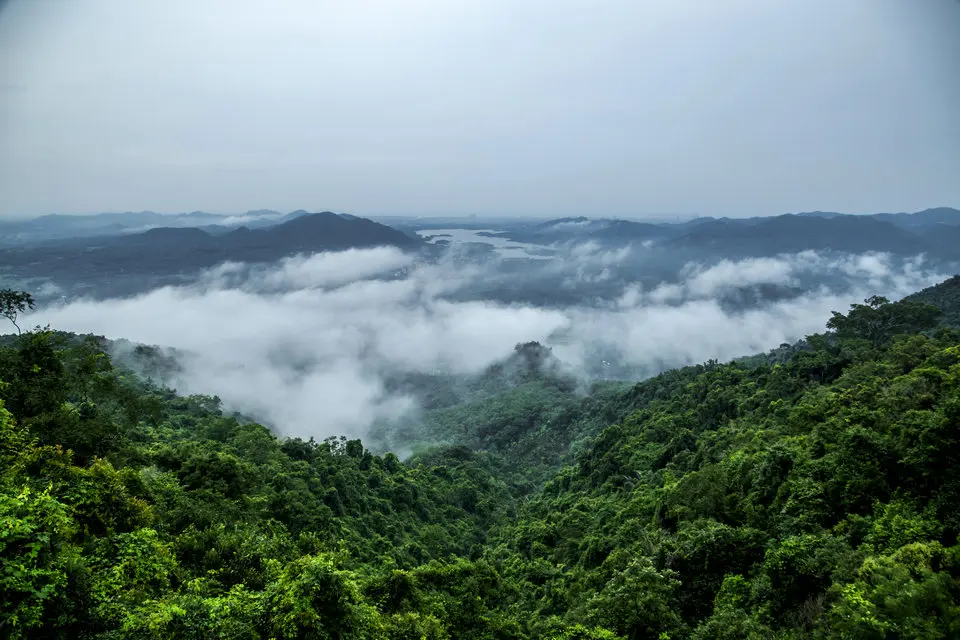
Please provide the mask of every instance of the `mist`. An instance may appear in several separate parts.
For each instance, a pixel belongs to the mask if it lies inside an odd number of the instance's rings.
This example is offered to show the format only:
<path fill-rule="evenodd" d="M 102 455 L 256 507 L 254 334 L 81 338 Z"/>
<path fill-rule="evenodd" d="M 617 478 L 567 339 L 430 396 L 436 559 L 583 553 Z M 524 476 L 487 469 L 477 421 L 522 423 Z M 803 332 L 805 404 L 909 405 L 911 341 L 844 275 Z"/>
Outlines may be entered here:
<path fill-rule="evenodd" d="M 418 408 L 413 397 L 388 392 L 384 381 L 391 375 L 403 373 L 474 374 L 509 355 L 518 342 L 537 341 L 553 348 L 554 355 L 585 378 L 603 377 L 607 356 L 614 353 L 622 370 L 635 380 L 665 369 L 714 359 L 725 360 L 764 351 L 822 330 L 830 314 L 876 293 L 896 299 L 948 277 L 919 258 L 903 261 L 884 254 L 828 256 L 810 252 L 759 259 L 686 264 L 678 280 L 644 288 L 639 282 L 625 283 L 616 299 L 556 308 L 471 298 L 470 291 L 498 276 L 499 264 L 424 263 L 395 249 L 381 248 L 291 257 L 272 265 L 223 264 L 189 285 L 163 287 L 132 298 L 77 301 L 36 311 L 27 322 L 176 349 L 181 371 L 163 382 L 183 393 L 219 395 L 226 409 L 249 415 L 286 436 L 323 438 L 332 435 L 363 437 L 374 420 L 396 418 Z M 563 258 L 540 266 L 577 280 L 629 258 L 629 252 L 579 247 Z M 745 288 L 767 285 L 790 288 L 794 293 L 782 299 L 734 308 L 724 298 Z"/>

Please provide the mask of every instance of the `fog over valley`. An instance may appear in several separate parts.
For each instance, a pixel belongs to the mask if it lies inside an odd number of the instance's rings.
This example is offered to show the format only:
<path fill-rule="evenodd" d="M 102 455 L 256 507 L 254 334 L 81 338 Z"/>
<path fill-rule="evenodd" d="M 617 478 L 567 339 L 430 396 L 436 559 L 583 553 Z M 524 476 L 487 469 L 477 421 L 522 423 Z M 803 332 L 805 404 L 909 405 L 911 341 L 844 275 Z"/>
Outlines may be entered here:
<path fill-rule="evenodd" d="M 504 272 L 504 258 L 463 261 L 455 253 L 427 262 L 417 254 L 390 247 L 291 256 L 276 263 L 256 265 L 227 263 L 205 272 L 189 285 L 163 287 L 124 298 L 80 300 L 44 308 L 29 316 L 27 322 L 174 349 L 179 368 L 162 381 L 183 392 L 218 395 L 229 409 L 254 417 L 285 435 L 319 439 L 332 435 L 364 436 L 375 419 L 394 419 L 419 408 L 416 396 L 391 391 L 384 382 L 405 373 L 475 375 L 507 357 L 518 343 L 539 341 L 584 382 L 601 379 L 638 380 L 671 368 L 715 359 L 721 361 L 772 349 L 820 330 L 830 313 L 875 294 L 897 299 L 946 278 L 947 272 L 918 258 L 899 259 L 884 253 L 829 255 L 812 251 L 769 257 L 716 261 L 712 264 L 685 263 L 672 280 L 644 286 L 623 271 L 637 248 L 609 249 L 590 243 L 554 249 L 560 256 L 526 263 L 521 274 Z M 599 281 L 620 281 L 614 296 L 598 300 L 584 294 L 578 304 L 535 305 L 484 298 L 489 283 L 512 278 L 535 285 L 543 279 L 560 281 L 587 292 Z"/>

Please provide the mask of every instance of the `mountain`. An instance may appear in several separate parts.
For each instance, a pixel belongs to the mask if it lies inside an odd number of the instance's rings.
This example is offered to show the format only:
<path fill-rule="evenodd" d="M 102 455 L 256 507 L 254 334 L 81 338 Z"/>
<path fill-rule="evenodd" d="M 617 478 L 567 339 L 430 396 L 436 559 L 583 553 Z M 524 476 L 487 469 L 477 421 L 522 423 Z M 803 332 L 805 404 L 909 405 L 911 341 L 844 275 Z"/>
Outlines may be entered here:
<path fill-rule="evenodd" d="M 195 211 L 181 214 L 163 214 L 150 211 L 80 215 L 51 214 L 28 220 L 0 221 L 0 244 L 14 245 L 71 239 L 135 233 L 156 227 L 233 227 L 243 224 L 258 226 L 270 226 L 290 217 L 271 210 L 254 210 L 234 216 Z"/>
<path fill-rule="evenodd" d="M 912 213 L 884 214 L 875 214 L 873 217 L 907 228 L 914 228 L 926 225 L 936 225 L 938 224 L 956 226 L 960 226 L 960 210 L 947 207 L 939 207 Z"/>
<path fill-rule="evenodd" d="M 867 217 L 891 223 L 902 228 L 911 229 L 928 225 L 945 225 L 960 226 L 960 210 L 948 207 L 938 207 L 911 213 L 881 213 L 858 216 L 834 212 L 803 212 L 794 215 L 802 217 L 815 217 L 829 219 L 840 217 Z"/>
<path fill-rule="evenodd" d="M 535 224 L 518 225 L 490 235 L 516 241 L 543 245 L 590 242 L 613 246 L 653 242 L 667 249 L 709 253 L 703 257 L 770 256 L 780 253 L 810 250 L 852 252 L 878 251 L 902 255 L 925 253 L 948 259 L 960 259 L 960 243 L 955 241 L 960 235 L 960 210 L 938 207 L 914 213 L 859 215 L 817 211 L 766 217 L 738 218 L 721 218 L 703 217 L 680 223 L 655 223 L 613 219 L 563 218 Z"/>
<path fill-rule="evenodd" d="M 261 229 L 239 228 L 217 236 L 198 228 L 154 228 L 142 233 L 67 241 L 39 246 L 0 249 L 0 267 L 12 268 L 20 277 L 51 278 L 55 281 L 93 281 L 121 274 L 125 277 L 144 276 L 164 276 L 194 273 L 225 261 L 252 262 L 269 262 L 294 254 L 382 246 L 415 249 L 421 246 L 421 240 L 381 224 L 362 218 L 347 219 L 329 212 L 311 214 L 296 212 L 284 222 Z"/>
<path fill-rule="evenodd" d="M 630 242 L 662 237 L 669 235 L 668 226 L 663 225 L 622 220 L 614 220 L 589 234 L 589 238 L 607 241 Z"/>
<path fill-rule="evenodd" d="M 496 235 L 518 241 L 538 244 L 596 241 L 606 244 L 627 244 L 652 240 L 668 240 L 668 246 L 701 249 L 709 248 L 732 254 L 769 255 L 784 251 L 821 250 L 852 251 L 888 251 L 898 254 L 910 254 L 932 250 L 940 254 L 960 255 L 960 248 L 949 247 L 947 242 L 935 237 L 946 230 L 949 237 L 960 227 L 960 210 L 943 207 L 913 213 L 858 215 L 819 211 L 750 218 L 723 218 L 703 217 L 680 223 L 655 223 L 608 219 L 591 219 L 586 217 L 562 218 L 541 223 L 518 226 Z"/>
<path fill-rule="evenodd" d="M 845 214 L 834 212 L 813 211 L 815 212 L 802 212 L 794 215 L 802 217 L 812 217 L 828 219 L 831 219 L 849 214 Z"/>
<path fill-rule="evenodd" d="M 904 255 L 914 255 L 930 248 L 929 243 L 915 234 L 892 224 L 872 217 L 848 216 L 825 217 L 788 215 L 756 220 L 751 225 L 736 221 L 719 221 L 701 224 L 692 231 L 671 241 L 670 245 L 701 250 L 709 249 L 725 255 L 740 256 L 766 256 L 781 253 L 792 253 L 808 250 L 854 252 L 881 251 Z"/>
<path fill-rule="evenodd" d="M 914 233 L 923 240 L 929 252 L 935 255 L 956 259 L 960 250 L 960 226 L 936 223 L 913 228 Z"/>
<path fill-rule="evenodd" d="M 595 241 L 607 245 L 623 245 L 655 238 L 667 237 L 673 234 L 674 225 L 660 224 L 613 219 L 589 219 L 585 217 L 557 219 L 534 225 L 529 225 L 501 233 L 491 234 L 495 237 L 502 237 L 519 242 L 547 245 L 559 243 Z"/>
<path fill-rule="evenodd" d="M 86 237 L 122 233 L 130 229 L 141 229 L 146 227 L 174 223 L 174 218 L 149 211 L 140 212 L 112 213 L 73 216 L 69 215 L 51 214 L 28 220 L 0 221 L 0 243 L 9 245 L 30 242 L 37 242 L 74 237 Z"/>
<path fill-rule="evenodd" d="M 364 218 L 354 217 L 346 217 L 329 212 L 310 214 L 302 214 L 295 217 L 289 217 L 281 224 L 244 236 L 239 245 L 254 243 L 289 248 L 302 251 L 311 250 L 329 250 L 387 245 L 405 248 L 412 248 L 420 245 L 419 240 L 387 226 Z M 228 242 L 233 234 L 227 234 Z"/>
<path fill-rule="evenodd" d="M 137 234 L 133 234 L 111 242 L 112 246 L 124 246 L 137 247 L 142 250 L 147 249 L 168 247 L 177 248 L 183 248 L 199 246 L 212 246 L 217 242 L 210 234 L 198 228 L 179 228 L 159 227 Z"/>

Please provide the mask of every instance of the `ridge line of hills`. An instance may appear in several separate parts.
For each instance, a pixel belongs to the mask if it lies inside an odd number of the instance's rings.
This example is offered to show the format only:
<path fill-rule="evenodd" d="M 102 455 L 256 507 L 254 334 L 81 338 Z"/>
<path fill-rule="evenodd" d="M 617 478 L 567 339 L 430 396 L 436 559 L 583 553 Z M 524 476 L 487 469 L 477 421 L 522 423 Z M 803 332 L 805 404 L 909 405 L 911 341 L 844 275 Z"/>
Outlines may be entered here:
<path fill-rule="evenodd" d="M 283 223 L 308 214 L 306 210 L 299 210 L 284 214 L 271 210 L 252 210 L 238 215 L 213 214 L 200 211 L 180 214 L 163 214 L 150 211 L 72 215 L 49 214 L 30 219 L 0 221 L 0 237 L 10 242 L 29 242 L 112 235 L 127 235 L 157 227 L 198 227 L 216 234 L 243 226 L 250 228 L 263 228 Z M 522 217 L 517 218 L 524 226 L 545 228 L 557 224 L 581 224 L 589 222 L 622 222 L 628 225 L 645 225 L 649 227 L 692 227 L 709 223 L 749 225 L 777 218 L 797 217 L 807 219 L 868 218 L 891 223 L 898 227 L 907 228 L 935 224 L 960 225 L 960 210 L 949 207 L 938 207 L 910 213 L 846 214 L 842 213 L 817 211 L 737 218 L 704 216 L 681 222 L 647 221 L 633 219 L 569 217 L 554 220 L 530 222 Z M 433 226 L 435 218 L 417 218 L 398 216 L 366 216 L 370 219 L 406 226 L 413 220 L 425 226 Z M 470 226 L 478 224 L 476 217 L 444 218 L 445 223 L 458 221 Z M 348 220 L 359 217 L 348 214 L 336 214 Z M 498 223 L 510 222 L 508 218 L 497 218 Z"/>
<path fill-rule="evenodd" d="M 940 208 L 909 214 L 846 215 L 819 212 L 739 219 L 729 218 L 698 218 L 684 223 L 660 223 L 612 219 L 566 218 L 525 225 L 490 235 L 533 244 L 548 244 L 591 241 L 610 246 L 645 243 L 669 249 L 715 251 L 727 256 L 755 256 L 811 250 L 854 252 L 874 251 L 905 255 L 927 253 L 937 258 L 954 259 L 960 257 L 960 209 Z"/>
<path fill-rule="evenodd" d="M 482 263 L 492 258 L 503 272 L 517 275 L 506 285 L 499 279 L 496 291 L 483 282 L 462 295 L 486 295 L 508 302 L 570 301 L 576 303 L 614 294 L 620 283 L 640 279 L 650 286 L 677 276 L 688 262 L 703 264 L 814 251 L 826 254 L 884 252 L 899 260 L 924 256 L 926 267 L 952 272 L 960 262 L 960 211 L 945 208 L 903 215 L 851 216 L 816 213 L 749 219 L 702 219 L 680 224 L 660 224 L 622 220 L 594 220 L 583 217 L 536 222 L 504 221 L 493 231 L 474 226 L 476 239 L 456 246 L 426 241 L 417 234 L 427 229 L 422 222 L 398 221 L 393 227 L 365 218 L 343 214 L 296 211 L 285 215 L 271 214 L 238 227 L 207 226 L 159 227 L 136 233 L 78 237 L 0 247 L 0 278 L 11 285 L 44 291 L 45 301 L 61 296 L 124 297 L 159 287 L 188 283 L 203 271 L 224 262 L 268 263 L 297 254 L 386 246 L 416 252 L 427 261 L 448 253 L 458 262 Z M 566 286 L 565 276 L 550 275 L 549 259 L 569 253 L 582 254 L 581 247 L 591 253 L 609 248 L 631 248 L 610 272 L 607 284 Z M 495 243 L 504 244 L 503 240 L 536 245 L 500 263 Z M 744 299 L 744 304 L 768 294 L 760 291 Z M 203 220 L 202 214 L 188 214 L 191 221 Z"/>
<path fill-rule="evenodd" d="M 159 227 L 135 234 L 61 240 L 33 246 L 0 248 L 0 267 L 6 267 L 19 277 L 53 278 L 94 278 L 104 275 L 123 274 L 129 277 L 140 275 L 163 276 L 194 273 L 226 261 L 243 262 L 270 262 L 299 253 L 391 246 L 406 250 L 417 249 L 424 244 L 419 238 L 365 218 L 347 217 L 328 212 L 318 213 L 296 212 L 280 223 L 260 228 L 240 227 L 216 234 L 199 227 Z"/>

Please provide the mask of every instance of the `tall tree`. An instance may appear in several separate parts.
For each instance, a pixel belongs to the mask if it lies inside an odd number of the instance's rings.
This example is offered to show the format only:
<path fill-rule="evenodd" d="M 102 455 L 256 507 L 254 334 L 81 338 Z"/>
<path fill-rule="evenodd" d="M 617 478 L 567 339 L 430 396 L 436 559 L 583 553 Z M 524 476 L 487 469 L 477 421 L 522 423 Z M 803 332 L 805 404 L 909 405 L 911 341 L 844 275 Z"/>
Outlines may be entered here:
<path fill-rule="evenodd" d="M 866 299 L 864 304 L 853 304 L 847 316 L 835 311 L 827 324 L 828 328 L 834 330 L 837 336 L 843 338 L 859 338 L 868 340 L 877 348 L 895 335 L 923 331 L 935 327 L 938 319 L 942 312 L 938 307 L 924 303 L 903 301 L 892 303 L 886 298 L 881 296 L 873 296 Z"/>
<path fill-rule="evenodd" d="M 9 289 L 0 289 L 0 315 L 11 321 L 17 330 L 18 336 L 22 333 L 17 321 L 18 315 L 24 312 L 28 309 L 35 309 L 35 303 L 31 293 Z"/>

